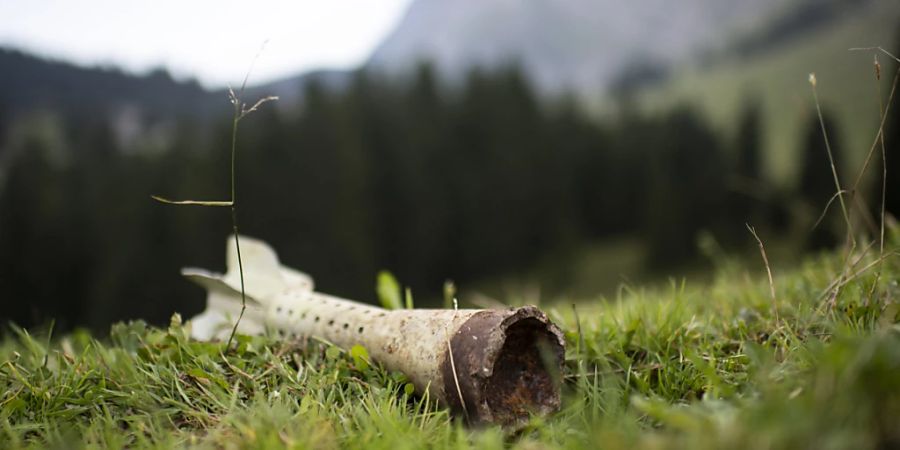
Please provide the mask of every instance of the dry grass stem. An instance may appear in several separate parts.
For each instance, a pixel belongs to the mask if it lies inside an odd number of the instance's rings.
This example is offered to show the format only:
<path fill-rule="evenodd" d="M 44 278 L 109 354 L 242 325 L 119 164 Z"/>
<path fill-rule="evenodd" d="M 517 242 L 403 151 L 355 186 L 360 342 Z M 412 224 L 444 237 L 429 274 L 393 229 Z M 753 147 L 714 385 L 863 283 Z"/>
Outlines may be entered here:
<path fill-rule="evenodd" d="M 885 54 L 899 63 L 900 63 L 900 58 L 899 58 L 880 46 L 873 46 L 871 47 L 860 47 L 850 48 L 849 51 L 879 51 Z"/>
<path fill-rule="evenodd" d="M 447 336 L 446 340 L 449 358 L 454 380 L 454 382 L 459 400 L 463 410 L 464 415 L 468 419 L 469 416 L 465 401 L 462 394 L 460 386 L 452 348 L 451 342 L 449 336 Z M 446 329 L 445 332 L 446 335 Z"/>
<path fill-rule="evenodd" d="M 779 321 L 777 303 L 777 299 L 773 276 L 763 242 L 759 237 L 754 227 L 748 224 L 745 224 L 747 228 L 756 240 L 766 269 L 770 291 L 770 293 L 772 304 L 772 311 L 777 324 Z"/>
<path fill-rule="evenodd" d="M 211 207 L 229 207 L 233 205 L 233 201 L 209 201 L 187 200 L 179 200 L 181 201 L 167 199 L 156 195 L 151 195 L 151 198 L 159 202 L 168 204 L 179 205 L 187 205 Z"/>
<path fill-rule="evenodd" d="M 248 107 L 242 98 L 248 81 L 256 62 L 264 49 L 267 41 L 265 41 L 253 59 L 250 66 L 243 79 L 238 94 L 229 85 L 228 90 L 229 101 L 233 106 L 231 142 L 230 190 L 231 196 L 230 201 L 172 200 L 156 195 L 150 196 L 155 200 L 164 204 L 215 207 L 229 207 L 231 211 L 231 218 L 232 230 L 235 240 L 236 251 L 240 277 L 241 309 L 237 319 L 234 324 L 225 348 L 230 348 L 239 325 L 246 311 L 246 292 L 237 218 L 236 177 L 236 149 L 238 125 L 241 120 L 249 114 L 256 111 L 262 104 L 279 99 L 275 96 L 267 96 L 256 101 L 252 106 Z"/>

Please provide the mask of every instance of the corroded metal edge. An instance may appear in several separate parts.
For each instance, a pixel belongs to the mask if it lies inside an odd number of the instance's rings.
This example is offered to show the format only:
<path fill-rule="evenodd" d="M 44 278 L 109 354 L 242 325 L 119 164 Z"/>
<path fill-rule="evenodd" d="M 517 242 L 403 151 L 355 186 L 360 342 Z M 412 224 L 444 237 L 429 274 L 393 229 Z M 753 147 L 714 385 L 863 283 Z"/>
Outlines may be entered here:
<path fill-rule="evenodd" d="M 451 410 L 473 425 L 495 423 L 514 428 L 525 423 L 531 414 L 544 415 L 557 411 L 560 405 L 560 387 L 559 378 L 564 360 L 565 341 L 562 333 L 538 307 L 526 306 L 517 309 L 501 310 L 487 310 L 476 313 L 460 326 L 451 339 L 441 361 L 444 397 Z"/>

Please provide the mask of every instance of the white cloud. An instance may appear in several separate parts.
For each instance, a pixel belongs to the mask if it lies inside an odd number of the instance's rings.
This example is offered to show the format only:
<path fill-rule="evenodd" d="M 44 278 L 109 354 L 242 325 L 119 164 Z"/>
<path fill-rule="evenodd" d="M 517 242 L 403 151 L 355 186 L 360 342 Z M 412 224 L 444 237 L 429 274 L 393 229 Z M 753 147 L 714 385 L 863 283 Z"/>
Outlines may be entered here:
<path fill-rule="evenodd" d="M 208 87 L 239 83 L 264 40 L 269 42 L 254 69 L 253 81 L 259 83 L 317 68 L 352 68 L 362 63 L 402 16 L 411 0 L 311 0 L 293 1 L 261 0 L 252 2 L 204 0 L 28 0 L 22 1 L 2 0 L 0 7 L 0 45 L 9 45 L 52 57 L 88 64 L 111 64 L 139 73 L 158 66 L 166 66 L 178 77 L 196 77 Z"/>

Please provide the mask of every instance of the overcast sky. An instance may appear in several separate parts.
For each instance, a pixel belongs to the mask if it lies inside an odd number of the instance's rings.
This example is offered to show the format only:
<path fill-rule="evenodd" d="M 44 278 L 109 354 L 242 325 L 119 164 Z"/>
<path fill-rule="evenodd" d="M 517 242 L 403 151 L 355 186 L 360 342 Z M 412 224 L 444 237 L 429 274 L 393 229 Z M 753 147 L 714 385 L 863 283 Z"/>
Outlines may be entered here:
<path fill-rule="evenodd" d="M 141 73 L 155 67 L 165 66 L 178 78 L 194 77 L 209 88 L 239 83 L 264 41 L 268 41 L 253 71 L 251 83 L 260 83 L 318 68 L 353 68 L 364 62 L 377 45 L 401 18 L 411 0 L 268 0 L 245 1 L 215 0 L 0 0 L 0 45 L 15 47 L 43 55 L 88 64 L 114 65 L 130 71 Z"/>

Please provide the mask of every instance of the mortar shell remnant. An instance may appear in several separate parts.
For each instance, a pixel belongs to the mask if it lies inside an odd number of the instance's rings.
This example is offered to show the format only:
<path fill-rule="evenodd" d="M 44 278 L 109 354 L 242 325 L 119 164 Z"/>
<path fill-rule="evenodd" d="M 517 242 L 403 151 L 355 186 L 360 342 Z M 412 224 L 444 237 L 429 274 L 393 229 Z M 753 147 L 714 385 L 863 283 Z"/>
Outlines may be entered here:
<path fill-rule="evenodd" d="M 523 425 L 531 415 L 545 415 L 560 409 L 560 375 L 564 358 L 565 341 L 561 332 L 539 308 L 532 306 L 503 309 L 474 310 L 415 309 L 389 310 L 313 291 L 313 280 L 307 275 L 280 264 L 274 251 L 265 242 L 240 236 L 248 308 L 237 330 L 243 334 L 261 334 L 267 329 L 280 330 L 284 335 L 321 338 L 346 349 L 358 344 L 366 348 L 371 358 L 390 370 L 400 371 L 408 377 L 420 394 L 426 392 L 471 424 L 498 424 L 513 428 Z M 191 268 L 182 269 L 184 276 L 206 288 L 208 293 L 206 310 L 191 320 L 192 337 L 202 340 L 227 338 L 241 308 L 240 281 L 232 236 L 228 243 L 228 270 L 224 275 Z"/>

